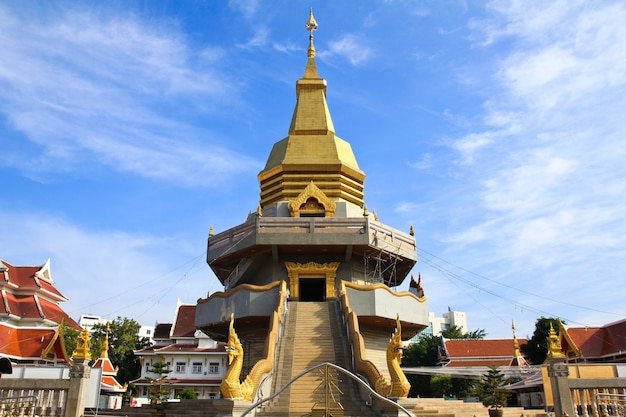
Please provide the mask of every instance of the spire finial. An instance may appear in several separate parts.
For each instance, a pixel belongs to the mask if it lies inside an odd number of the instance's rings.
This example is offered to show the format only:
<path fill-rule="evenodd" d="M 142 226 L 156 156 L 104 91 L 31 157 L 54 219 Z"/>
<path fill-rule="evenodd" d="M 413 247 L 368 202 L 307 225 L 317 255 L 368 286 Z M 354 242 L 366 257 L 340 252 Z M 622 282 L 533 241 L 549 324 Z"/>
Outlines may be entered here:
<path fill-rule="evenodd" d="M 313 42 L 313 31 L 317 30 L 318 26 L 313 16 L 312 7 L 310 9 L 310 15 L 305 25 L 306 30 L 310 32 L 309 41 L 310 41 L 308 51 L 308 58 L 314 58 L 315 56 L 315 48 Z"/>
<path fill-rule="evenodd" d="M 101 358 L 108 358 L 109 340 L 109 336 L 110 326 L 108 322 L 107 322 L 106 326 L 106 330 L 105 337 L 102 347 Z"/>
<path fill-rule="evenodd" d="M 514 356 L 517 357 L 521 356 L 519 344 L 519 342 L 516 335 L 516 329 L 515 324 L 513 319 L 512 321 L 513 343 L 514 345 Z"/>

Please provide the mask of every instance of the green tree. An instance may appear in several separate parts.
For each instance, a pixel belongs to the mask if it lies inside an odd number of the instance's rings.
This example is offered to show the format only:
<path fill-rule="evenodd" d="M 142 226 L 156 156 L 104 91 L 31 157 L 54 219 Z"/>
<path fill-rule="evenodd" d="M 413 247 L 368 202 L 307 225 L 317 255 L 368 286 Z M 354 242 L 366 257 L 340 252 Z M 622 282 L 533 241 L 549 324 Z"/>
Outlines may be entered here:
<path fill-rule="evenodd" d="M 171 371 L 166 363 L 162 362 L 155 362 L 149 370 L 149 372 L 159 375 L 156 378 L 146 377 L 146 379 L 150 385 L 149 388 L 149 396 L 151 404 L 158 411 L 162 411 L 168 406 L 168 400 L 171 390 L 170 382 L 168 381 L 167 376 Z"/>
<path fill-rule="evenodd" d="M 559 330 L 559 320 L 555 318 L 550 318 L 540 317 L 536 322 L 533 336 L 529 339 L 527 343 L 521 345 L 520 350 L 531 364 L 535 365 L 539 365 L 544 363 L 547 357 L 548 349 L 548 345 L 547 338 L 548 338 L 551 325 L 558 334 Z"/>
<path fill-rule="evenodd" d="M 436 374 L 431 377 L 430 384 L 431 390 L 434 397 L 441 397 L 450 396 L 453 388 L 451 375 L 447 374 Z"/>
<path fill-rule="evenodd" d="M 482 376 L 478 388 L 478 392 L 484 405 L 490 408 L 501 408 L 507 405 L 507 401 L 511 393 L 509 390 L 502 388 L 504 384 L 505 380 L 504 374 L 499 369 L 497 366 L 490 366 L 488 372 Z"/>
<path fill-rule="evenodd" d="M 403 351 L 402 366 L 408 367 L 436 366 L 438 359 L 438 351 L 442 340 L 440 336 L 428 335 L 422 335 L 417 342 L 411 344 Z M 431 386 L 431 375 L 419 375 L 411 374 L 406 376 L 411 385 L 409 396 L 414 397 L 433 397 Z"/>
<path fill-rule="evenodd" d="M 65 346 L 66 352 L 71 358 L 73 353 L 76 348 L 80 332 L 71 326 L 65 323 L 63 329 L 63 338 Z"/>
<path fill-rule="evenodd" d="M 428 367 L 437 366 L 439 361 L 439 351 L 442 345 L 442 337 L 449 339 L 460 339 L 464 338 L 481 339 L 485 337 L 486 333 L 482 328 L 469 333 L 463 333 L 460 327 L 454 326 L 442 331 L 442 336 L 426 335 L 421 335 L 417 342 L 410 344 L 404 351 L 402 362 L 403 367 Z M 428 397 L 439 396 L 433 391 L 440 388 L 432 386 L 432 377 L 429 375 L 419 375 L 411 374 L 406 376 L 411 384 L 411 389 L 409 395 L 412 397 Z M 448 394 L 459 397 L 463 397 L 468 396 L 472 391 L 476 380 L 469 378 L 451 378 L 452 387 Z"/>
<path fill-rule="evenodd" d="M 134 351 L 150 346 L 149 338 L 140 338 L 138 335 L 141 325 L 133 319 L 119 317 L 109 323 L 108 348 L 108 355 L 113 365 L 119 367 L 117 379 L 122 384 L 137 378 L 141 375 L 141 365 L 138 357 L 134 355 Z M 92 327 L 91 342 L 91 349 L 92 359 L 100 358 L 107 330 L 107 325 L 103 324 L 97 324 Z"/>
<path fill-rule="evenodd" d="M 197 399 L 197 395 L 194 391 L 193 389 L 189 388 L 181 390 L 176 397 L 180 399 Z"/>

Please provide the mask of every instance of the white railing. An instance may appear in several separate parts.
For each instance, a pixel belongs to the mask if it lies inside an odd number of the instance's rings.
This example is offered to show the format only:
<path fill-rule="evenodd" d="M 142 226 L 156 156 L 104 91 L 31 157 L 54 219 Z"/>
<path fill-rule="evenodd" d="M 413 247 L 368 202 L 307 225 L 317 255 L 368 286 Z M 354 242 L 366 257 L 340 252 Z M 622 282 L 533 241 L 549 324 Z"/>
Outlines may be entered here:
<path fill-rule="evenodd" d="M 60 417 L 65 415 L 65 405 L 67 394 L 67 390 L 63 389 L 2 389 L 0 392 L 0 417 Z"/>

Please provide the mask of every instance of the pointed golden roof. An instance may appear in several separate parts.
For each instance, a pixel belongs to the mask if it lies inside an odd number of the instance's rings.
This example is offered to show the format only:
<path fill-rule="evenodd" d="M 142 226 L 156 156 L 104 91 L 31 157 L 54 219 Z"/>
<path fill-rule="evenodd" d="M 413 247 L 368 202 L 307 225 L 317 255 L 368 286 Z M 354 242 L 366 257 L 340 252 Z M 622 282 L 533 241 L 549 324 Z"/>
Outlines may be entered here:
<path fill-rule="evenodd" d="M 297 100 L 290 126 L 288 137 L 276 143 L 271 152 L 264 169 L 258 176 L 261 188 L 261 206 L 264 207 L 280 201 L 289 201 L 297 197 L 312 181 L 330 199 L 347 201 L 359 207 L 363 207 L 363 184 L 366 176 L 359 168 L 351 147 L 349 143 L 335 135 L 335 130 L 326 100 L 326 81 L 318 76 L 315 58 L 315 49 L 313 43 L 313 31 L 317 29 L 317 24 L 311 11 L 305 28 L 310 32 L 309 39 L 308 58 L 304 76 L 296 81 L 296 92 Z"/>

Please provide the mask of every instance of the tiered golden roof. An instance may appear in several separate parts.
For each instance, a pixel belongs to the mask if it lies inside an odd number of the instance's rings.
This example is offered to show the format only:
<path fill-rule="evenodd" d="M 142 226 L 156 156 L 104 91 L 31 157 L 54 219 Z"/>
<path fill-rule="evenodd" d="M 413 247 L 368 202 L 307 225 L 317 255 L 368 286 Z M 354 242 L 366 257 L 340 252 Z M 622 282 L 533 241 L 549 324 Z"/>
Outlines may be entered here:
<path fill-rule="evenodd" d="M 295 198 L 312 182 L 331 200 L 342 200 L 363 207 L 363 186 L 366 175 L 359 168 L 351 147 L 349 143 L 335 135 L 335 130 L 326 100 L 326 81 L 318 76 L 315 58 L 315 49 L 313 45 L 313 31 L 318 28 L 311 11 L 306 27 L 310 32 L 310 42 L 308 50 L 308 58 L 304 77 L 298 80 L 296 84 L 297 100 L 290 127 L 288 136 L 274 145 L 264 169 L 258 176 L 261 189 L 261 206 L 265 207 L 280 201 L 289 201 Z"/>

